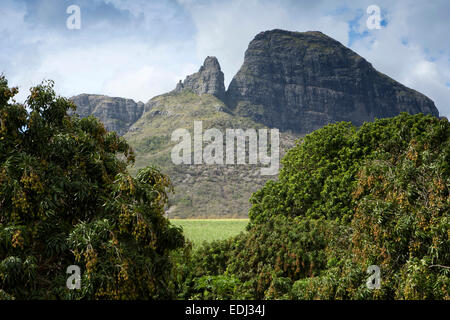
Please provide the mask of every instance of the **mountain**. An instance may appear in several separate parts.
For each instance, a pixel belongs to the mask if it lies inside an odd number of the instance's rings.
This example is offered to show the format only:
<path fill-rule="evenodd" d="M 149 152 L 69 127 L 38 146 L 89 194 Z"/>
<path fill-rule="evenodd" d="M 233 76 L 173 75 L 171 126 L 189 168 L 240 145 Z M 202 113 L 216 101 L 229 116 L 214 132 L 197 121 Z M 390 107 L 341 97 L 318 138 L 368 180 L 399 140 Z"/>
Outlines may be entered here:
<path fill-rule="evenodd" d="M 262 176 L 260 172 L 261 164 L 245 165 L 201 165 L 189 164 L 175 165 L 171 159 L 171 150 L 177 144 L 170 139 L 175 129 L 186 128 L 192 135 L 194 121 L 202 121 L 203 131 L 213 127 L 224 133 L 227 128 L 243 129 L 280 128 L 280 158 L 294 144 L 296 139 L 331 122 L 350 121 L 356 125 L 378 118 L 392 117 L 403 111 L 413 114 L 421 112 L 438 116 L 438 111 L 430 99 L 375 70 L 370 63 L 338 42 L 319 32 L 292 32 L 280 30 L 261 32 L 249 44 L 242 67 L 225 90 L 223 73 L 216 57 L 207 57 L 197 72 L 180 81 L 172 91 L 152 98 L 145 104 L 128 99 L 83 94 L 71 98 L 78 107 L 77 112 L 82 116 L 93 114 L 101 119 L 108 130 L 116 130 L 127 139 L 136 152 L 136 165 L 130 168 L 132 173 L 147 165 L 156 165 L 170 176 L 175 188 L 175 194 L 171 196 L 168 211 L 170 217 L 246 217 L 249 206 L 248 200 L 252 193 L 262 187 L 268 179 L 276 179 L 276 176 Z"/>
<path fill-rule="evenodd" d="M 408 88 L 374 69 L 371 64 L 354 52 L 337 41 L 319 32 L 294 32 L 279 30 L 273 30 L 260 33 L 251 41 L 246 51 L 243 65 L 231 81 L 227 93 L 227 103 L 234 114 L 249 117 L 268 126 L 301 133 L 308 133 L 329 123 L 340 121 L 349 121 L 358 126 L 365 121 L 372 121 L 376 118 L 393 117 L 403 111 L 413 114 L 422 113 L 438 116 L 438 112 L 432 100 L 420 93 Z"/>
<path fill-rule="evenodd" d="M 185 82 L 179 82 L 175 90 L 176 92 L 180 92 L 185 89 L 189 89 L 199 95 L 206 94 L 211 94 L 215 96 L 220 100 L 224 100 L 225 96 L 224 74 L 221 70 L 220 65 L 216 57 L 212 57 L 208 56 L 205 60 L 203 64 L 198 72 L 186 77 Z"/>
<path fill-rule="evenodd" d="M 188 164 L 174 165 L 171 159 L 171 151 L 176 143 L 171 141 L 171 135 L 176 129 L 185 128 L 193 135 L 193 129 L 194 121 L 202 120 L 203 131 L 213 127 L 224 133 L 227 128 L 246 129 L 250 128 L 259 129 L 265 127 L 261 124 L 257 123 L 248 118 L 233 115 L 227 112 L 225 104 L 215 96 L 210 94 L 199 95 L 190 89 L 185 89 L 179 92 L 175 91 L 155 97 L 146 104 L 146 111 L 138 121 L 130 127 L 129 131 L 124 136 L 136 152 L 136 161 L 135 166 L 130 168 L 132 175 L 141 167 L 149 165 L 156 165 L 169 175 L 175 187 L 175 192 L 169 199 L 169 216 L 178 218 L 191 217 L 201 217 L 232 218 L 245 217 L 250 206 L 248 200 L 252 194 L 263 186 L 267 180 L 274 176 L 264 176 L 260 174 L 261 165 L 205 165 Z M 280 133 L 280 144 L 281 154 L 294 145 L 297 136 L 287 133 Z"/>
<path fill-rule="evenodd" d="M 104 95 L 88 94 L 81 94 L 70 98 L 77 107 L 76 113 L 83 117 L 93 115 L 101 120 L 109 131 L 115 131 L 120 135 L 124 135 L 132 124 L 136 122 L 142 115 L 144 110 L 144 103 L 140 102 L 135 102 L 134 100 L 117 97 L 109 97 Z"/>

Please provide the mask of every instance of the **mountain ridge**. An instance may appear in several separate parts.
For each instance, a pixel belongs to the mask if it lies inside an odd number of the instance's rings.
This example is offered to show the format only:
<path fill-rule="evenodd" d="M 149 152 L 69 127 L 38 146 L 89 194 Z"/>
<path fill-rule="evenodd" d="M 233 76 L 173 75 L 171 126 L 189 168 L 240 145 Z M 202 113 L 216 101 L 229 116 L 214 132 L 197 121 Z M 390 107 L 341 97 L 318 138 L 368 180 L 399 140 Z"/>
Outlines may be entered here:
<path fill-rule="evenodd" d="M 331 122 L 349 121 L 358 126 L 365 121 L 372 121 L 376 118 L 392 117 L 402 112 L 413 114 L 421 112 L 438 116 L 439 113 L 432 100 L 420 93 L 379 72 L 365 59 L 339 42 L 318 31 L 296 32 L 276 29 L 259 33 L 250 43 L 246 51 L 243 65 L 231 81 L 227 91 L 227 106 L 239 115 L 246 116 L 272 127 L 304 133 L 309 133 Z"/>
<path fill-rule="evenodd" d="M 178 93 L 184 90 L 190 90 L 197 94 L 212 94 L 222 101 L 229 111 L 282 130 L 291 130 L 303 134 L 307 134 L 328 123 L 339 121 L 349 121 L 358 126 L 365 121 L 372 121 L 376 118 L 392 117 L 402 112 L 431 114 L 439 117 L 439 113 L 432 100 L 416 90 L 407 87 L 373 68 L 372 64 L 336 40 L 318 31 L 299 32 L 274 29 L 258 33 L 250 43 L 245 53 L 244 63 L 225 89 L 224 76 L 216 57 L 208 56 L 197 73 L 186 76 L 185 81 L 180 80 L 172 92 Z M 151 107 L 152 97 L 145 103 L 131 99 L 94 94 L 81 94 L 71 98 L 79 108 L 78 112 L 82 117 L 92 113 L 97 116 L 104 122 L 108 129 L 117 131 L 122 135 Z M 128 118 L 114 117 L 102 108 L 101 112 L 93 110 L 103 103 L 102 98 L 106 100 L 121 100 L 129 102 L 134 106 L 127 112 L 135 115 Z M 356 74 L 340 74 L 347 61 L 330 60 L 330 56 L 334 56 L 341 50 L 356 63 Z M 312 53 L 304 51 L 302 55 L 292 53 L 285 41 L 281 41 L 281 49 L 274 53 L 272 38 L 279 40 L 294 39 L 296 43 L 295 49 L 306 46 Z M 312 65 L 329 67 L 325 62 L 334 63 L 328 70 L 328 74 L 323 74 L 324 70 L 317 68 L 313 72 L 305 67 L 305 59 Z M 276 56 L 286 52 L 294 58 L 286 65 L 275 60 Z M 358 99 L 350 97 L 348 93 L 356 91 L 361 86 L 368 90 L 356 94 Z M 96 98 L 98 105 L 93 106 L 85 101 L 88 96 Z M 368 73 L 373 77 L 368 79 L 360 79 L 363 73 Z M 343 87 L 343 81 L 352 81 L 350 86 Z M 286 69 L 282 73 L 274 74 L 275 69 Z M 118 120 L 124 122 L 124 126 L 117 125 Z M 314 61 L 314 55 L 319 56 L 319 61 Z M 273 81 L 270 77 L 275 78 L 280 81 Z M 299 72 L 302 77 L 295 77 Z M 110 103 L 105 105 L 111 107 Z"/>
<path fill-rule="evenodd" d="M 92 114 L 100 118 L 108 130 L 114 130 L 125 137 L 136 152 L 136 165 L 130 168 L 131 172 L 151 164 L 156 165 L 171 177 L 176 192 L 170 199 L 168 211 L 170 217 L 212 217 L 229 218 L 246 217 L 249 206 L 248 198 L 269 180 L 278 178 L 258 175 L 260 165 L 200 165 L 174 165 L 170 159 L 170 152 L 175 143 L 171 141 L 171 133 L 178 128 L 184 128 L 192 132 L 194 120 L 203 121 L 203 129 L 214 128 L 221 130 L 228 128 L 280 128 L 280 157 L 295 144 L 295 140 L 329 123 L 340 121 L 350 121 L 356 125 L 378 118 L 394 116 L 403 111 L 410 113 L 426 113 L 438 116 L 439 112 L 430 99 L 414 90 L 408 88 L 374 69 L 370 63 L 347 47 L 318 31 L 294 32 L 276 29 L 259 33 L 250 43 L 246 51 L 244 62 L 226 90 L 223 81 L 223 74 L 218 59 L 208 55 L 199 70 L 178 83 L 174 90 L 154 97 L 144 103 L 122 98 L 93 95 L 79 95 L 71 98 L 78 107 L 77 113 L 83 116 Z"/>

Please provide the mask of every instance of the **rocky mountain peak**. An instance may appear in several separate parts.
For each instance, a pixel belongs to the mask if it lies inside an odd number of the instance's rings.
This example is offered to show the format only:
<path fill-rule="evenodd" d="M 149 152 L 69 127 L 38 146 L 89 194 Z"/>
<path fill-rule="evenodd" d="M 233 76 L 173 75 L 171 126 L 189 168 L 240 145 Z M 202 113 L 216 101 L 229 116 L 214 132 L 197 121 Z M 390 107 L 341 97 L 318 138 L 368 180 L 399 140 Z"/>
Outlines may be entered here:
<path fill-rule="evenodd" d="M 438 115 L 438 111 L 431 100 L 419 93 L 404 86 L 374 69 L 370 63 L 342 44 L 320 32 L 293 32 L 281 30 L 272 30 L 258 33 L 248 46 L 243 64 L 225 93 L 223 74 L 216 57 L 207 57 L 198 71 L 178 83 L 174 91 L 154 97 L 145 104 L 126 99 L 94 95 L 81 95 L 71 98 L 78 107 L 77 112 L 82 116 L 94 115 L 102 121 L 108 130 L 114 130 L 124 135 L 136 152 L 136 164 L 130 171 L 136 173 L 138 169 L 151 164 L 158 166 L 171 177 L 176 191 L 171 200 L 170 217 L 242 217 L 247 216 L 251 194 L 262 187 L 270 176 L 259 176 L 259 166 L 209 166 L 175 165 L 169 159 L 172 148 L 171 135 L 178 127 L 192 130 L 193 122 L 202 119 L 205 131 L 210 125 L 220 130 L 228 128 L 260 128 L 264 125 L 280 129 L 280 156 L 294 145 L 297 138 L 331 122 L 350 121 L 357 125 L 378 118 L 395 116 L 401 111 L 412 113 L 420 112 Z M 192 91 L 180 94 L 184 90 Z"/>
<path fill-rule="evenodd" d="M 376 118 L 392 117 L 403 111 L 413 114 L 422 113 L 438 116 L 438 112 L 432 100 L 414 90 L 406 87 L 374 69 L 372 65 L 356 53 L 339 42 L 318 31 L 294 32 L 276 29 L 259 33 L 250 43 L 246 51 L 243 65 L 232 80 L 227 92 L 227 104 L 235 114 L 249 117 L 268 126 L 300 133 L 308 133 L 329 123 L 340 121 L 350 121 L 359 126 L 365 121 L 372 121 Z"/>
<path fill-rule="evenodd" d="M 175 92 L 179 92 L 185 89 L 191 90 L 200 95 L 207 94 L 211 94 L 224 101 L 225 96 L 224 75 L 221 70 L 220 65 L 216 57 L 208 56 L 205 60 L 203 65 L 200 68 L 198 72 L 191 75 L 187 76 L 184 82 L 179 82 L 176 87 Z"/>
<path fill-rule="evenodd" d="M 221 71 L 220 65 L 217 58 L 213 56 L 209 56 L 205 58 L 205 60 L 203 66 L 201 66 L 200 71 L 210 70 L 213 71 Z"/>
<path fill-rule="evenodd" d="M 77 107 L 76 113 L 81 117 L 86 117 L 90 115 L 94 115 L 102 121 L 108 131 L 116 131 L 120 136 L 126 133 L 131 125 L 135 122 L 143 115 L 144 105 L 142 102 L 135 102 L 135 100 L 118 97 L 111 97 L 103 95 L 91 94 L 81 94 L 70 98 L 74 102 Z"/>

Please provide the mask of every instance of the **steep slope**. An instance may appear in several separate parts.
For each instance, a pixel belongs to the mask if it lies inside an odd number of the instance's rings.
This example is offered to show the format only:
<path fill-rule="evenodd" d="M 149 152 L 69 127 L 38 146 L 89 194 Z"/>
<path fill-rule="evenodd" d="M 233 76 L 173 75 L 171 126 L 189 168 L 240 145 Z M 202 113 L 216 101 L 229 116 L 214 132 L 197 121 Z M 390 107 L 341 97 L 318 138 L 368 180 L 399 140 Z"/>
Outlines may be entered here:
<path fill-rule="evenodd" d="M 116 131 L 120 136 L 126 133 L 131 125 L 139 119 L 143 113 L 144 105 L 142 102 L 135 102 L 134 100 L 117 97 L 109 97 L 104 95 L 86 94 L 82 94 L 69 98 L 74 102 L 77 107 L 76 113 L 83 117 L 93 115 L 101 120 L 107 129 L 111 131 Z"/>
<path fill-rule="evenodd" d="M 403 111 L 413 114 L 420 113 L 438 115 L 438 111 L 431 100 L 419 93 L 406 87 L 374 69 L 370 63 L 337 41 L 319 32 L 292 32 L 280 30 L 273 30 L 260 33 L 251 41 L 246 52 L 243 65 L 231 82 L 227 92 L 227 100 L 231 110 L 240 116 L 247 116 L 258 122 L 284 130 L 290 130 L 301 133 L 308 133 L 329 123 L 340 121 L 350 121 L 356 125 L 360 125 L 365 121 L 372 121 L 376 118 L 392 117 Z"/>
<path fill-rule="evenodd" d="M 193 136 L 193 129 L 194 121 L 202 121 L 203 131 L 213 127 L 224 133 L 227 128 L 256 129 L 265 127 L 245 117 L 234 116 L 226 112 L 226 108 L 223 102 L 211 94 L 198 95 L 191 90 L 186 89 L 179 92 L 173 92 L 152 98 L 145 106 L 149 108 L 138 121 L 132 125 L 125 137 L 133 147 L 136 153 L 136 164 L 130 169 L 133 173 L 139 168 L 149 165 L 156 165 L 165 173 L 169 175 L 174 185 L 175 192 L 170 198 L 168 211 L 169 217 L 246 217 L 250 205 L 248 201 L 252 193 L 261 188 L 268 179 L 275 179 L 275 176 L 264 176 L 260 174 L 261 165 L 226 165 L 187 164 L 177 165 L 173 164 L 171 157 L 171 151 L 176 142 L 171 142 L 172 132 L 180 128 L 186 128 Z M 280 133 L 280 147 L 282 155 L 293 146 L 297 136 L 286 133 Z"/>
<path fill-rule="evenodd" d="M 145 104 L 127 99 L 85 94 L 71 98 L 78 106 L 77 112 L 82 116 L 93 114 L 101 119 L 109 130 L 114 130 L 125 137 L 136 151 L 136 165 L 129 169 L 133 172 L 146 165 L 156 165 L 172 178 L 176 193 L 170 196 L 169 217 L 246 217 L 250 206 L 248 200 L 253 192 L 261 188 L 268 179 L 276 179 L 276 176 L 264 176 L 260 174 L 260 165 L 185 165 L 174 165 L 171 158 L 171 151 L 176 143 L 171 141 L 171 135 L 176 129 L 185 128 L 193 135 L 194 121 L 202 121 L 204 131 L 209 128 L 219 129 L 223 134 L 227 128 L 243 129 L 280 128 L 280 159 L 288 149 L 294 145 L 295 139 L 327 124 L 338 121 L 350 121 L 356 125 L 378 118 L 392 117 L 403 111 L 413 114 L 421 112 L 438 116 L 438 112 L 432 101 L 423 95 L 404 86 L 374 69 L 371 64 L 338 42 L 319 32 L 294 32 L 274 30 L 258 34 L 246 50 L 244 63 L 225 92 L 224 77 L 216 57 L 207 57 L 198 71 L 177 84 L 174 91 L 152 98 Z"/>
<path fill-rule="evenodd" d="M 198 95 L 207 94 L 211 94 L 215 96 L 219 99 L 223 101 L 225 97 L 224 75 L 221 70 L 220 65 L 216 57 L 212 57 L 208 56 L 205 60 L 203 65 L 200 68 L 198 72 L 191 75 L 187 76 L 184 82 L 179 82 L 175 90 L 176 92 L 180 92 L 184 89 L 189 89 L 198 94 Z"/>
<path fill-rule="evenodd" d="M 225 135 L 225 129 L 254 129 L 265 128 L 265 126 L 248 118 L 233 115 L 229 113 L 223 99 L 225 95 L 224 78 L 219 63 L 215 57 L 207 57 L 197 73 L 187 76 L 183 83 L 179 83 L 173 91 L 153 98 L 145 104 L 143 114 L 139 120 L 131 126 L 125 136 L 136 152 L 136 162 L 134 167 L 130 168 L 131 172 L 136 172 L 139 168 L 149 165 L 156 165 L 172 178 L 175 193 L 170 197 L 169 217 L 246 217 L 250 205 L 248 201 L 252 193 L 261 188 L 268 179 L 277 178 L 273 176 L 264 176 L 260 174 L 261 164 L 253 165 L 205 165 L 187 164 L 177 165 L 173 164 L 171 157 L 171 151 L 176 143 L 171 141 L 171 135 L 176 129 L 185 128 L 193 135 L 193 129 L 194 121 L 202 121 L 203 132 L 210 128 L 217 128 Z M 299 136 L 283 132 L 280 136 L 280 144 L 281 156 L 293 145 Z M 204 141 L 203 146 L 209 144 Z"/>

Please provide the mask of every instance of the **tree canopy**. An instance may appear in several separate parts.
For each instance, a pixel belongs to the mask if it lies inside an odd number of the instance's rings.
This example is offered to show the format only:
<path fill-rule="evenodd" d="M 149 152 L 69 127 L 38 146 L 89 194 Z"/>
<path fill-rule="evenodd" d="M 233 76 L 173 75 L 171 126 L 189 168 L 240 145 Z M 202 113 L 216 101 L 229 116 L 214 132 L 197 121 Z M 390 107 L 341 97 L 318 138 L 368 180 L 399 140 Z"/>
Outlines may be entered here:
<path fill-rule="evenodd" d="M 202 247 L 193 260 L 194 277 L 186 276 L 186 287 L 191 289 L 190 295 L 196 297 L 223 296 L 224 288 L 232 286 L 235 292 L 227 297 L 249 297 L 266 299 L 450 299 L 450 199 L 449 195 L 450 177 L 450 126 L 447 120 L 421 114 L 414 115 L 402 114 L 394 118 L 377 120 L 357 128 L 345 122 L 328 125 L 308 135 L 285 155 L 278 180 L 269 182 L 252 196 L 248 231 L 230 240 L 216 242 Z M 378 290 L 367 287 L 367 268 L 372 265 L 378 266 L 381 272 L 381 286 Z M 209 286 L 199 286 L 204 292 L 195 290 L 199 285 L 195 279 L 209 280 Z"/>
<path fill-rule="evenodd" d="M 52 81 L 47 81 L 31 89 L 29 97 L 23 105 L 13 100 L 19 89 L 9 87 L 3 75 L 0 79 L 0 298 L 71 299 L 83 298 L 96 299 L 155 299 L 172 297 L 173 293 L 169 284 L 170 266 L 169 252 L 184 245 L 184 239 L 181 230 L 171 225 L 163 215 L 171 185 L 168 178 L 152 167 L 141 169 L 134 178 L 127 172 L 127 166 L 134 162 L 134 153 L 125 140 L 114 132 L 107 132 L 102 124 L 94 117 L 80 118 L 68 115 L 68 110 L 75 110 L 75 105 L 68 99 L 56 96 Z M 70 290 L 65 286 L 68 276 L 66 272 L 68 265 L 78 265 L 82 270 L 81 290 Z"/>

